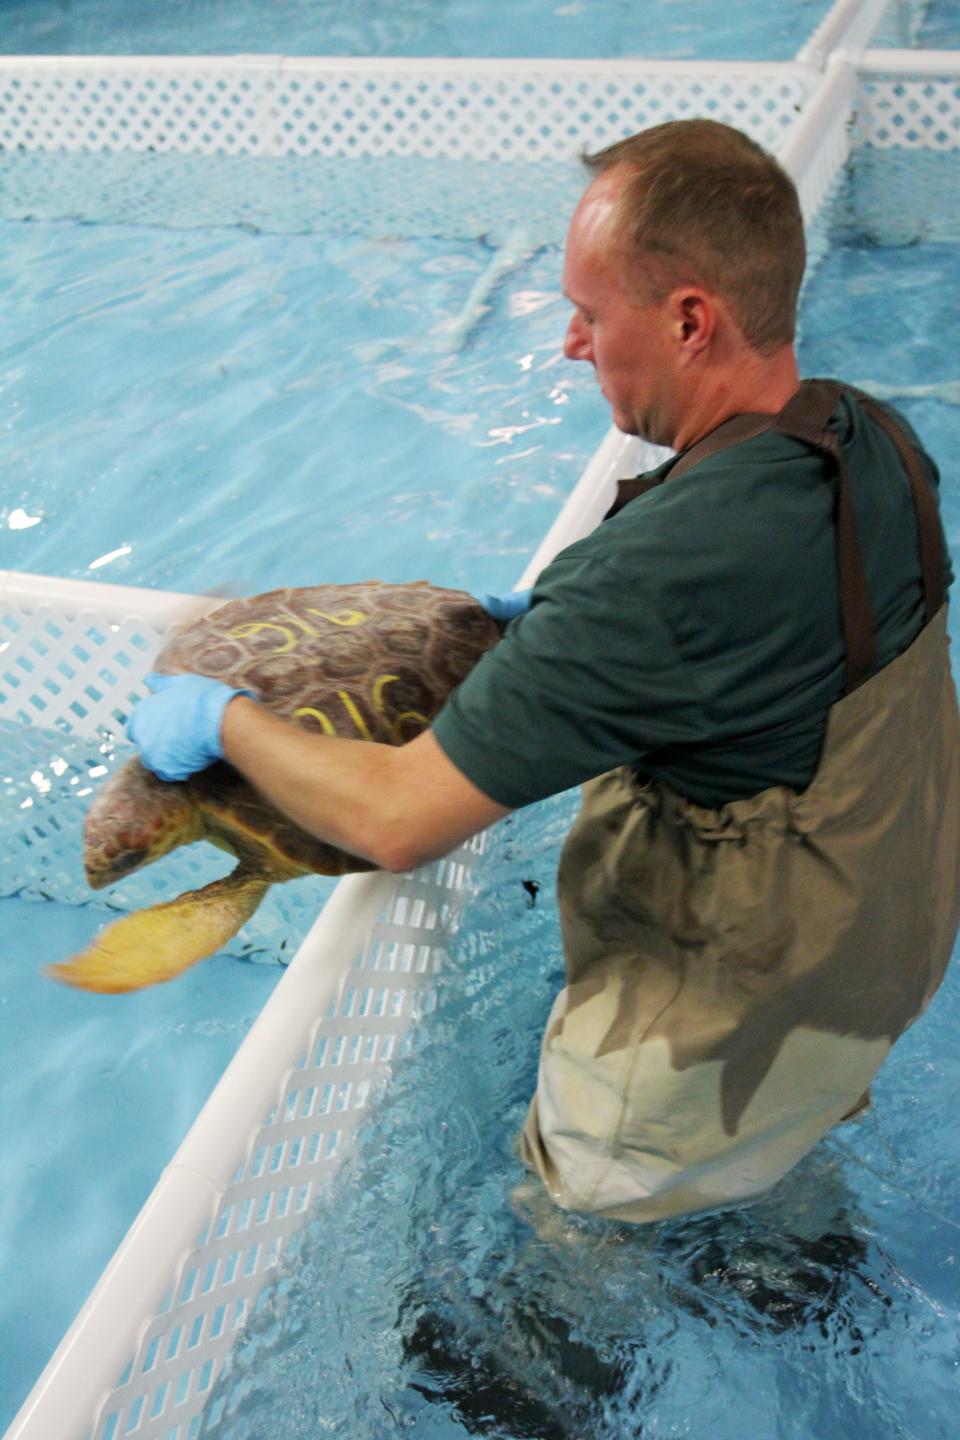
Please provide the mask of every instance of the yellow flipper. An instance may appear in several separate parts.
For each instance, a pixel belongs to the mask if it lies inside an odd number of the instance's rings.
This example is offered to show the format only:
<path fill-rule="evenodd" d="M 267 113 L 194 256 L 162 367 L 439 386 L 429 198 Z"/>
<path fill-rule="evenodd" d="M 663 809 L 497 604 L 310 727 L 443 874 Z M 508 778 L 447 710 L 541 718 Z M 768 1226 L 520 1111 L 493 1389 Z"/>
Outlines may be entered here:
<path fill-rule="evenodd" d="M 105 928 L 84 951 L 65 962 L 48 966 L 46 973 L 65 984 L 100 993 L 126 993 L 175 978 L 194 963 L 218 951 L 255 911 L 271 882 L 239 865 L 231 874 L 176 899 L 124 917 Z"/>

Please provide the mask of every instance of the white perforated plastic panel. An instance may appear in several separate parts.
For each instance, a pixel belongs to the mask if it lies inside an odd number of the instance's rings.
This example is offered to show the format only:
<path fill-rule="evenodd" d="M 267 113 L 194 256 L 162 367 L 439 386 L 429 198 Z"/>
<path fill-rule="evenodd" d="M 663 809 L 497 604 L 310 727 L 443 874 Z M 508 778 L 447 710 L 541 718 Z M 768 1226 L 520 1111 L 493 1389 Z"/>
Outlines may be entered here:
<path fill-rule="evenodd" d="M 960 58 L 954 52 L 945 52 L 936 60 L 944 69 L 940 74 L 871 73 L 861 75 L 862 101 L 858 112 L 857 135 L 861 143 L 884 149 L 905 149 L 941 152 L 960 150 Z"/>
<path fill-rule="evenodd" d="M 733 121 L 773 145 L 792 122 L 810 87 L 810 77 L 794 65 L 685 62 L 500 60 L 474 61 L 289 60 L 276 57 L 127 59 L 21 57 L 0 61 L 0 149 L 9 150 L 92 152 L 114 151 L 219 155 L 417 156 L 558 162 L 659 120 L 706 113 Z"/>
<path fill-rule="evenodd" d="M 536 243 L 558 243 L 582 182 L 577 156 L 662 120 L 705 114 L 739 125 L 769 147 L 779 146 L 817 81 L 814 71 L 792 65 L 545 61 L 292 61 L 266 59 L 0 60 L 0 213 L 7 218 L 72 219 L 182 226 L 243 224 L 270 231 L 346 230 L 374 235 L 502 235 L 523 226 Z"/>
<path fill-rule="evenodd" d="M 302 1051 L 282 1082 L 278 1099 L 250 1140 L 244 1156 L 212 1219 L 184 1259 L 158 1314 L 142 1332 L 121 1384 L 102 1407 L 93 1431 L 96 1440 L 110 1440 L 133 1433 L 165 1440 L 188 1440 L 218 1375 L 223 1361 L 267 1280 L 276 1276 L 289 1237 L 304 1224 L 319 1186 L 339 1164 L 376 1090 L 404 1050 L 404 1037 L 432 998 L 431 983 L 443 963 L 445 943 L 470 883 L 469 865 L 483 850 L 483 837 L 478 837 L 470 848 L 393 886 L 382 913 L 344 975 L 332 1001 L 310 1026 Z"/>
<path fill-rule="evenodd" d="M 921 242 L 954 242 L 960 239 L 960 53 L 874 50 L 861 57 L 854 134 L 856 144 L 849 192 L 853 225 L 876 244 L 905 245 Z"/>

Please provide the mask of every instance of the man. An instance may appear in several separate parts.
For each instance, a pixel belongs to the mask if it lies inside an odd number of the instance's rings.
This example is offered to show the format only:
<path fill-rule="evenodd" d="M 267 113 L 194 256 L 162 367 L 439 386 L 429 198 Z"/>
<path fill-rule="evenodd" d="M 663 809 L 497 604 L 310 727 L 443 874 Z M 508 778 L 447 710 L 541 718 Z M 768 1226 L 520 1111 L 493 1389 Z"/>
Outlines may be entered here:
<path fill-rule="evenodd" d="M 565 344 L 570 359 L 590 361 L 619 427 L 680 452 L 653 474 L 625 484 L 606 522 L 546 568 L 524 613 L 451 699 L 431 729 L 402 750 L 303 733 L 211 680 L 178 677 L 136 711 L 130 732 L 158 774 L 177 779 L 223 755 L 271 801 L 312 833 L 396 871 L 430 860 L 516 807 L 585 781 L 583 809 L 564 850 L 558 881 L 568 978 L 544 1037 L 538 1085 L 522 1139 L 523 1155 L 561 1205 L 638 1222 L 741 1202 L 771 1186 L 833 1125 L 866 1103 L 868 1083 L 896 1038 L 922 1010 L 943 976 L 960 916 L 960 732 L 945 639 L 946 564 L 935 496 L 936 470 L 902 419 L 834 382 L 799 382 L 793 347 L 795 311 L 805 254 L 795 188 L 773 159 L 739 132 L 707 120 L 660 125 L 588 159 L 594 177 L 571 220 L 563 282 L 574 309 Z"/>

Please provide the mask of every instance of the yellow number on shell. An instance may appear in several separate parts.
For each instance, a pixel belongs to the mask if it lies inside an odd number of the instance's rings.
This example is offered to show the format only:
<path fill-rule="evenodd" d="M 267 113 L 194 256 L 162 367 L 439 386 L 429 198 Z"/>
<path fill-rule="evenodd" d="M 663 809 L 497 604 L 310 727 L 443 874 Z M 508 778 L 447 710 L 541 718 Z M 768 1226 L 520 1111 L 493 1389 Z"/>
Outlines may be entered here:
<path fill-rule="evenodd" d="M 364 740 L 372 740 L 373 738 L 365 721 L 351 696 L 346 691 L 340 690 L 336 693 L 360 736 Z M 311 716 L 317 720 L 326 734 L 333 736 L 337 733 L 328 716 L 321 710 L 311 707 L 300 707 L 293 714 L 293 718 L 298 719 L 303 716 Z"/>
<path fill-rule="evenodd" d="M 324 619 L 336 625 L 348 627 L 364 623 L 368 618 L 366 613 L 358 610 L 346 609 L 336 612 L 326 612 L 306 606 L 306 612 Z"/>
<path fill-rule="evenodd" d="M 347 712 L 357 729 L 362 739 L 369 741 L 373 738 L 361 714 L 349 694 L 340 689 L 337 693 Z"/>
<path fill-rule="evenodd" d="M 285 643 L 277 647 L 272 653 L 276 654 L 288 652 L 296 646 L 296 637 L 288 626 L 270 622 L 249 622 L 233 629 L 228 634 L 233 638 L 246 638 L 267 630 L 276 630 L 285 636 Z"/>
<path fill-rule="evenodd" d="M 424 729 L 429 723 L 428 717 L 415 710 L 405 711 L 392 718 L 387 716 L 383 693 L 387 685 L 400 679 L 398 675 L 385 674 L 377 677 L 373 687 L 373 708 L 385 721 L 390 732 L 392 743 L 399 745 L 403 743 L 402 725 L 405 720 L 415 721 Z M 365 720 L 351 695 L 343 690 L 338 690 L 337 695 L 361 738 L 372 742 L 373 737 Z M 314 707 L 301 707 L 292 713 L 294 720 L 309 715 L 319 722 L 325 734 L 335 736 L 337 732 L 326 713 Z"/>
<path fill-rule="evenodd" d="M 318 709 L 311 707 L 300 707 L 293 714 L 293 718 L 298 719 L 303 716 L 311 716 L 317 720 L 326 734 L 335 736 L 336 732 L 333 725 L 326 714 Z"/>
<path fill-rule="evenodd" d="M 386 713 L 383 692 L 387 685 L 400 679 L 398 675 L 385 674 L 378 677 L 373 687 L 373 705 L 377 712 L 382 716 L 389 726 L 393 743 L 399 745 L 403 743 L 402 724 L 405 720 L 415 720 L 425 729 L 429 724 L 428 718 L 420 712 L 410 710 L 399 714 L 391 719 Z"/>

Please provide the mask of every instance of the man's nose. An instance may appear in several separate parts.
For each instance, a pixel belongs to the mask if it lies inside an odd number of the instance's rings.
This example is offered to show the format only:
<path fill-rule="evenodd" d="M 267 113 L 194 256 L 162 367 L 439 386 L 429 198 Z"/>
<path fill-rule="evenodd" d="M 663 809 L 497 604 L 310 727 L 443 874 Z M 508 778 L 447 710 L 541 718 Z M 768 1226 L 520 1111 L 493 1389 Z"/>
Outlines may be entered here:
<path fill-rule="evenodd" d="M 566 333 L 564 343 L 564 355 L 571 360 L 585 360 L 590 358 L 589 351 L 589 335 L 579 316 L 575 313 L 571 318 Z"/>

